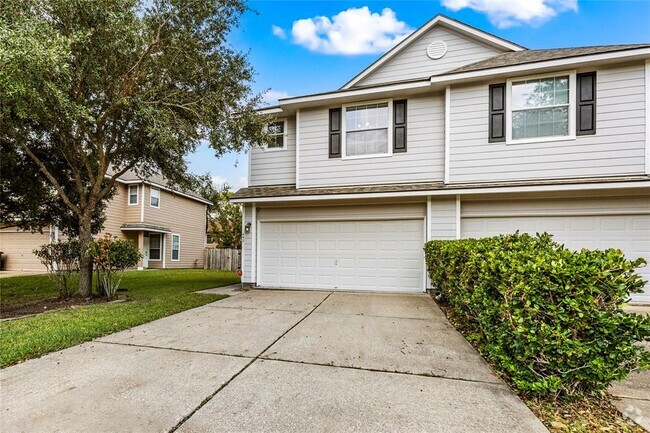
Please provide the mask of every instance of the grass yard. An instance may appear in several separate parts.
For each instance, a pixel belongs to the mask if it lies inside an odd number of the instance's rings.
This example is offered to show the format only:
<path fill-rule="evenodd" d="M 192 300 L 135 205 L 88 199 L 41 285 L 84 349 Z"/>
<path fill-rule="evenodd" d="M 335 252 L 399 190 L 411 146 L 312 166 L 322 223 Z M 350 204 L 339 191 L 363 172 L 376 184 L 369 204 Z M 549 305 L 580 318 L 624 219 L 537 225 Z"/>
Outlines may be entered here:
<path fill-rule="evenodd" d="M 120 286 L 128 291 L 119 293 L 128 295 L 130 301 L 118 303 L 105 303 L 74 308 L 0 323 L 0 368 L 109 334 L 224 298 L 226 295 L 195 294 L 194 291 L 237 283 L 239 279 L 234 272 L 194 269 L 190 270 L 167 270 L 129 271 L 125 275 Z M 57 296 L 53 283 L 44 275 L 7 278 L 0 280 L 0 308 L 14 307 L 23 303 L 29 303 Z"/>

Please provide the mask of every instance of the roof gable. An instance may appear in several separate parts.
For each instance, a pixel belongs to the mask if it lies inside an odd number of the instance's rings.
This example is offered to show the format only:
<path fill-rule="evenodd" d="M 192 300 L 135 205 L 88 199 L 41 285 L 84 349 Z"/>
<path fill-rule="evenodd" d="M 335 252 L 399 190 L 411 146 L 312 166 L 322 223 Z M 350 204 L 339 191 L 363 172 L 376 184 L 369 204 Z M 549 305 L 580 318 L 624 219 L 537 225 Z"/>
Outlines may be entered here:
<path fill-rule="evenodd" d="M 437 15 L 344 85 L 341 89 L 421 78 L 426 78 L 509 51 L 521 51 L 525 48 L 442 15 Z M 442 41 L 446 46 L 446 54 L 435 61 L 427 56 L 427 48 L 432 41 Z"/>

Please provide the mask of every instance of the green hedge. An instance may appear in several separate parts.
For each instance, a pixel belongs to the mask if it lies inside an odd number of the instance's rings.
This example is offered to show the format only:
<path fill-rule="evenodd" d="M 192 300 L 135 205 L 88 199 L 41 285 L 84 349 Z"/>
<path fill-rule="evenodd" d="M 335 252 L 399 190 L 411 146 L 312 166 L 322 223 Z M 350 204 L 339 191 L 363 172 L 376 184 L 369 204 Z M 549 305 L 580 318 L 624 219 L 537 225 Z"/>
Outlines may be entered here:
<path fill-rule="evenodd" d="M 650 354 L 636 343 L 650 340 L 650 317 L 624 313 L 621 305 L 630 300 L 628 295 L 642 291 L 644 283 L 634 269 L 645 264 L 645 259 L 627 260 L 618 249 L 572 251 L 557 243 L 547 233 L 535 236 L 517 233 L 490 238 L 428 242 L 425 247 L 427 266 L 433 286 L 440 290 L 442 302 L 449 307 L 450 314 L 463 333 L 495 367 L 520 392 L 537 395 L 572 395 L 578 393 L 591 393 L 605 389 L 612 381 L 622 379 L 633 369 L 649 367 Z"/>

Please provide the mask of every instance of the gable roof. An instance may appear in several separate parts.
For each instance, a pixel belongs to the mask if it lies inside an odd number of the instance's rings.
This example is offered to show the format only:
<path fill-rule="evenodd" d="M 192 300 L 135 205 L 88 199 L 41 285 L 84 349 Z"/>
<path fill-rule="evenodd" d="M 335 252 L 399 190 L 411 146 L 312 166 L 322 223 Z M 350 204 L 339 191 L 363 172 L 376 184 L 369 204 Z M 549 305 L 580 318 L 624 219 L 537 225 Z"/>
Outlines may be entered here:
<path fill-rule="evenodd" d="M 423 35 L 436 26 L 441 25 L 451 28 L 474 39 L 477 39 L 488 45 L 494 46 L 511 51 L 521 51 L 527 49 L 520 45 L 466 24 L 448 17 L 442 14 L 438 14 L 411 34 L 390 50 L 354 77 L 340 88 L 340 90 L 345 90 L 350 88 L 363 79 L 375 71 L 381 66 L 413 43 Z"/>
<path fill-rule="evenodd" d="M 447 75 L 465 72 L 470 72 L 508 66 L 512 66 L 538 62 L 597 54 L 631 50 L 642 48 L 650 48 L 650 44 L 628 44 L 624 45 L 615 45 L 548 49 L 543 49 L 527 50 L 515 52 L 508 52 L 480 61 L 451 70 L 440 75 Z"/>
<path fill-rule="evenodd" d="M 133 170 L 129 170 L 118 178 L 117 181 L 125 184 L 144 183 L 152 185 L 179 195 L 210 205 L 213 203 L 190 190 L 182 190 L 176 187 L 172 187 L 165 177 L 158 173 L 153 174 L 150 176 L 145 178 L 139 175 Z"/>

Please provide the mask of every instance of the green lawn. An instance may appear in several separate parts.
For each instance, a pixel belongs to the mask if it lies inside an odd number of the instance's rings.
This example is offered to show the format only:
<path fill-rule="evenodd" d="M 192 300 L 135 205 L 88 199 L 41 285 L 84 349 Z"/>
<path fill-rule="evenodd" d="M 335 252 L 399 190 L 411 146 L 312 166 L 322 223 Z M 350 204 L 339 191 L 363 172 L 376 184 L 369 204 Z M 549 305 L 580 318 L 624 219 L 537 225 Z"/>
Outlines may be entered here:
<path fill-rule="evenodd" d="M 128 302 L 84 306 L 0 323 L 0 368 L 128 328 L 224 298 L 224 295 L 208 295 L 191 293 L 197 290 L 233 284 L 240 281 L 233 271 L 193 270 L 130 271 L 125 274 L 121 287 L 127 289 Z M 0 280 L 0 308 L 55 297 L 57 292 L 46 275 L 7 278 Z"/>

